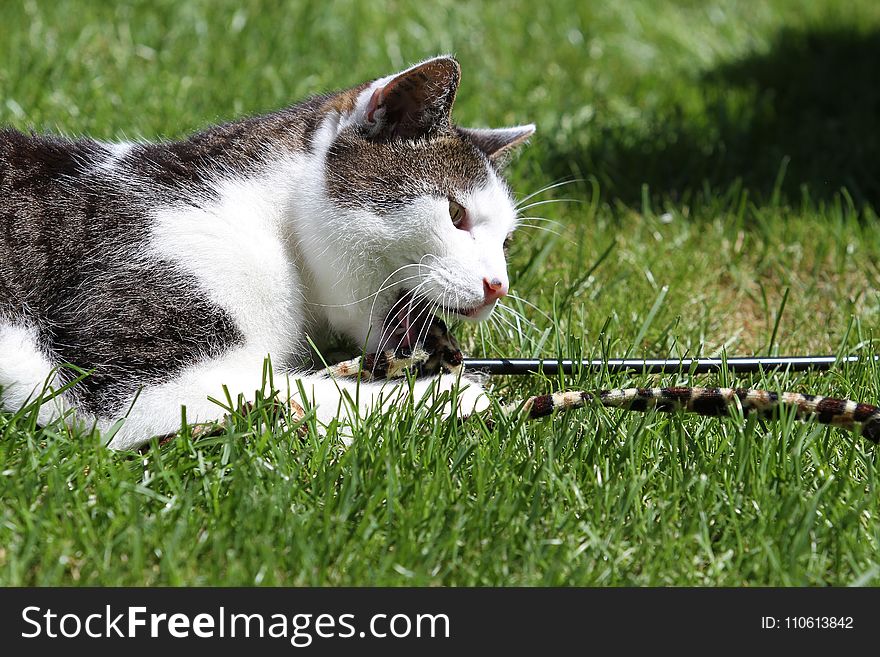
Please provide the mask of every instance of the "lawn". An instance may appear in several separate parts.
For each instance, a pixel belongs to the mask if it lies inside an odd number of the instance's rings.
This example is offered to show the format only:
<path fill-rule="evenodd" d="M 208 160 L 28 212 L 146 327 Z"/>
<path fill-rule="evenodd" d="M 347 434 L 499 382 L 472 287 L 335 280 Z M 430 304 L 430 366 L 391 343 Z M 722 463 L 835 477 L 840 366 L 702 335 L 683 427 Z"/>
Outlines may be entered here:
<path fill-rule="evenodd" d="M 793 2 L 468 2 L 28 2 L 0 4 L 0 124 L 105 138 L 175 138 L 217 121 L 270 110 L 320 91 L 352 85 L 440 52 L 456 53 L 464 72 L 455 117 L 466 125 L 538 124 L 534 142 L 509 166 L 509 180 L 519 199 L 534 194 L 510 251 L 514 293 L 492 323 L 456 330 L 472 356 L 667 356 L 877 352 L 880 323 L 880 170 L 880 67 L 880 5 L 872 0 Z M 777 423 L 630 413 L 593 407 L 547 421 L 456 424 L 419 418 L 406 408 L 365 421 L 352 447 L 343 448 L 333 428 L 299 437 L 259 411 L 233 419 L 223 436 L 193 440 L 187 434 L 142 456 L 107 451 L 97 435 L 72 435 L 61 426 L 37 428 L 32 413 L 0 414 L 0 584 L 7 585 L 880 585 L 880 507 L 877 448 L 845 432 L 783 419 Z M 880 400 L 878 367 L 863 363 L 820 374 L 653 376 L 588 373 L 566 378 L 498 379 L 491 388 L 502 402 L 561 388 L 731 384 L 841 396 L 874 403 Z"/>

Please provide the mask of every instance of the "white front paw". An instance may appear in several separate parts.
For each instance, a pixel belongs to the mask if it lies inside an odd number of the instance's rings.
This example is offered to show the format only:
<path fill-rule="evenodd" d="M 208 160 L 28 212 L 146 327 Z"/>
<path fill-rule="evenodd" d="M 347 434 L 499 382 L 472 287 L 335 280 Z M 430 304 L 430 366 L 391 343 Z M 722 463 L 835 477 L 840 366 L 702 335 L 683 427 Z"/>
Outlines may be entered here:
<path fill-rule="evenodd" d="M 437 393 L 448 392 L 449 398 L 443 410 L 444 415 L 449 416 L 453 414 L 452 404 L 455 403 L 455 409 L 454 414 L 460 417 L 466 417 L 490 409 L 491 403 L 485 390 L 480 384 L 467 378 L 453 375 L 444 375 L 435 380 Z"/>

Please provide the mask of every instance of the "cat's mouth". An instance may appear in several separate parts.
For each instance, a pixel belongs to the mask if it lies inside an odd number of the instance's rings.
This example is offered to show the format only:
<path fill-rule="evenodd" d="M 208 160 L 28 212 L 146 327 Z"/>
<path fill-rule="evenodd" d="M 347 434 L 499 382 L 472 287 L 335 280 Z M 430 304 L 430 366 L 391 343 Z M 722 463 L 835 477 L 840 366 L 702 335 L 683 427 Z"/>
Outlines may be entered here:
<path fill-rule="evenodd" d="M 484 308 L 480 306 L 470 307 L 451 307 L 424 298 L 411 291 L 403 291 L 387 313 L 380 343 L 382 349 L 410 349 L 414 346 L 423 342 L 426 337 L 437 312 L 475 320 Z"/>

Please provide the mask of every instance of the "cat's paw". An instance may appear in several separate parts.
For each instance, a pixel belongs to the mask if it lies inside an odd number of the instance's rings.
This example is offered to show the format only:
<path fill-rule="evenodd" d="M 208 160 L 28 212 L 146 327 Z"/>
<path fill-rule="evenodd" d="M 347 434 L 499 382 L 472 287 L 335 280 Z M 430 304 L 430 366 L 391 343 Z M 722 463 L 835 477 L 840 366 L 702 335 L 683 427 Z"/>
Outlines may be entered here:
<path fill-rule="evenodd" d="M 443 415 L 448 417 L 453 415 L 463 418 L 486 411 L 492 406 L 487 393 L 483 386 L 470 378 L 450 374 L 436 377 L 434 390 L 439 394 L 444 392 L 448 393 L 448 398 L 443 407 Z"/>

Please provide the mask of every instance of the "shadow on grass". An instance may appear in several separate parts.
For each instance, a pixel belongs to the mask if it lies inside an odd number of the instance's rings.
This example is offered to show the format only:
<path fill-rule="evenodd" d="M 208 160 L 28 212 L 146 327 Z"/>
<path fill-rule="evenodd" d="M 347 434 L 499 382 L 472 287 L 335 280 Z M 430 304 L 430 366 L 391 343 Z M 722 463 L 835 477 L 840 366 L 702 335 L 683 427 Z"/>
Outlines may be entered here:
<path fill-rule="evenodd" d="M 604 126 L 590 134 L 587 143 L 559 142 L 551 156 L 551 166 L 559 176 L 575 173 L 597 175 L 606 193 L 627 203 L 638 203 L 643 183 L 649 185 L 652 195 L 678 199 L 708 184 L 712 189 L 725 190 L 740 180 L 755 198 L 767 201 L 776 193 L 794 203 L 807 194 L 811 200 L 829 199 L 845 187 L 859 205 L 880 203 L 880 32 L 861 33 L 854 30 L 839 29 L 819 32 L 781 31 L 769 52 L 726 63 L 704 74 L 699 83 L 699 94 L 684 102 L 678 100 L 651 113 L 635 132 L 625 126 Z"/>

